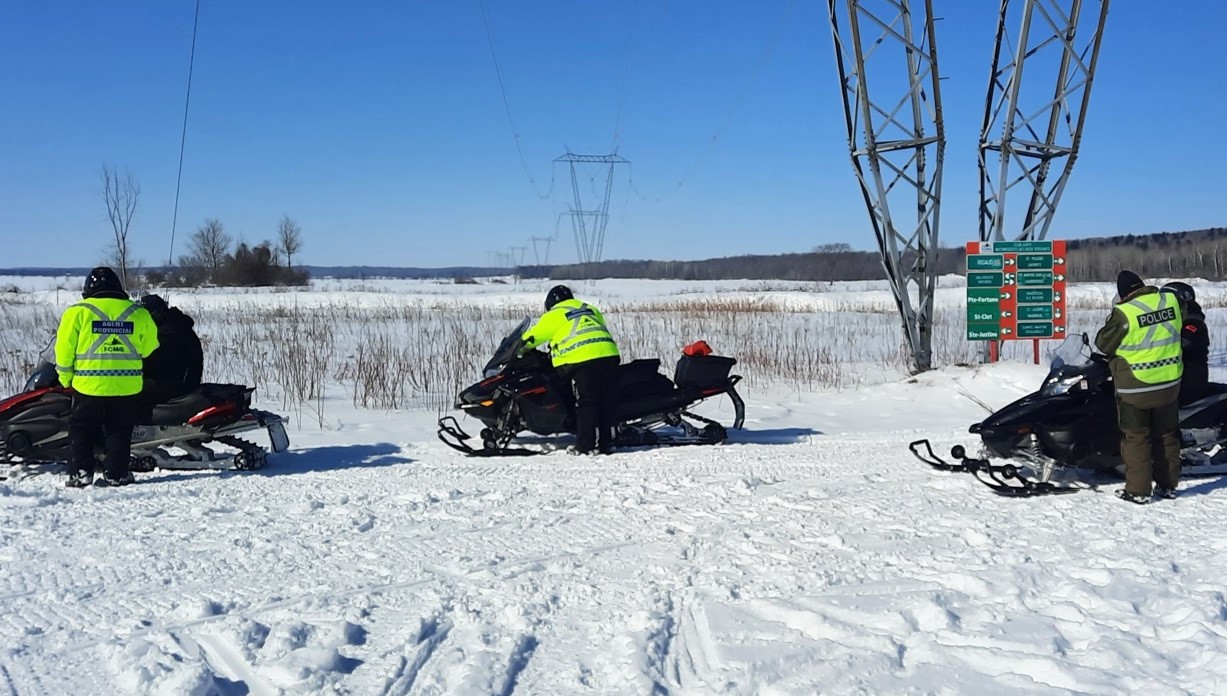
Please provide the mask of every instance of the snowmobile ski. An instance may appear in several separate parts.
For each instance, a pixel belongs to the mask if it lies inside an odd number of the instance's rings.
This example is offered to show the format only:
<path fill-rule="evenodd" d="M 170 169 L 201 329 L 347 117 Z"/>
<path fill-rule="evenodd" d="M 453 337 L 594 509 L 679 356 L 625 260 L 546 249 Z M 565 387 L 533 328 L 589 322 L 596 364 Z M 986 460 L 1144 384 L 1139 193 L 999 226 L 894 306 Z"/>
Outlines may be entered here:
<path fill-rule="evenodd" d="M 493 439 L 483 438 L 483 447 L 479 449 L 473 447 L 466 442 L 474 437 L 464 431 L 453 416 L 440 417 L 438 435 L 439 439 L 450 447 L 470 456 L 488 457 L 497 456 L 524 456 L 540 454 L 541 452 L 524 448 L 501 446 Z"/>
<path fill-rule="evenodd" d="M 1048 479 L 1053 469 L 1042 465 L 1039 480 L 1027 477 L 1026 470 L 1031 467 L 1009 464 L 993 464 L 988 459 L 968 457 L 964 448 L 958 444 L 951 448 L 951 456 L 956 462 L 949 462 L 936 455 L 928 438 L 909 443 L 909 448 L 919 460 L 940 471 L 972 473 L 975 478 L 998 495 L 1009 497 L 1030 497 L 1044 495 L 1074 493 L 1094 487 L 1070 483 L 1054 483 Z"/>

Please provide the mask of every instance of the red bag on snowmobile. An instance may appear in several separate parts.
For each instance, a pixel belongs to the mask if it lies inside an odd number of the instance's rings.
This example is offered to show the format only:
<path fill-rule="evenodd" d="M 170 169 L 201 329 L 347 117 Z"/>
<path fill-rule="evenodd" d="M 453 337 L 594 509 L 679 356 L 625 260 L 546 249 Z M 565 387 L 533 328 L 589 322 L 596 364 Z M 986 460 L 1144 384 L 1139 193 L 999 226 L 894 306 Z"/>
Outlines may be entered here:
<path fill-rule="evenodd" d="M 692 357 L 699 356 L 707 356 L 712 355 L 713 352 L 710 346 L 703 340 L 699 340 L 684 347 L 683 351 L 683 355 Z"/>

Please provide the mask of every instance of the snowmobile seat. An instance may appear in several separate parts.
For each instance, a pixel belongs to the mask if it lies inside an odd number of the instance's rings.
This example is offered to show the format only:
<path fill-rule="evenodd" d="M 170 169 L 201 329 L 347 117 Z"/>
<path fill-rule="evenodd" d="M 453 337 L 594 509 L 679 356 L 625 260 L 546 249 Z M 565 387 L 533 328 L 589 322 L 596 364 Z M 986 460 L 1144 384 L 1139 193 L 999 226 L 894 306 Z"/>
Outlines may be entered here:
<path fill-rule="evenodd" d="M 152 410 L 151 425 L 177 425 L 185 423 L 192 417 L 210 407 L 230 401 L 241 403 L 246 387 L 238 385 L 204 383 L 194 391 L 154 406 Z"/>
<path fill-rule="evenodd" d="M 658 373 L 660 365 L 660 359 L 639 359 L 619 365 L 618 370 L 619 381 L 622 386 L 627 386 L 641 382 L 648 381 L 652 375 Z"/>
<path fill-rule="evenodd" d="M 621 365 L 618 372 L 619 382 L 619 392 L 622 399 L 651 394 L 657 394 L 673 390 L 674 385 L 667 377 L 659 372 L 660 359 L 639 359 Z"/>
<path fill-rule="evenodd" d="M 728 380 L 732 366 L 738 361 L 734 358 L 712 355 L 684 355 L 677 363 L 674 381 L 679 388 L 718 386 Z"/>

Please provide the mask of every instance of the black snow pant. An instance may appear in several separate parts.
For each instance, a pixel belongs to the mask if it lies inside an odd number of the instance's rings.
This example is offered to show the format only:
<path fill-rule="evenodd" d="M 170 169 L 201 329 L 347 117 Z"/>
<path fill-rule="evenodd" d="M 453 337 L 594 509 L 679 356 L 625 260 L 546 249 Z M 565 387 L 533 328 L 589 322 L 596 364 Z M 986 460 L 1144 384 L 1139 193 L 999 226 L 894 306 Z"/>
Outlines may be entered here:
<path fill-rule="evenodd" d="M 77 393 L 73 397 L 72 408 L 69 421 L 70 467 L 77 474 L 93 475 L 95 468 L 95 449 L 100 446 L 105 450 L 103 469 L 105 476 L 112 478 L 123 478 L 130 470 L 131 440 L 135 421 L 139 413 L 141 402 L 139 396 L 100 397 Z"/>
<path fill-rule="evenodd" d="M 571 382 L 576 404 L 576 450 L 587 453 L 598 449 L 607 453 L 613 451 L 618 403 L 618 368 L 620 361 L 619 356 L 609 356 L 567 366 L 565 373 Z"/>
<path fill-rule="evenodd" d="M 1149 496 L 1152 491 L 1152 482 L 1162 488 L 1175 489 L 1179 482 L 1181 470 L 1179 405 L 1177 401 L 1178 387 L 1157 392 L 1130 396 L 1128 401 L 1117 396 L 1118 424 L 1122 432 L 1121 453 L 1126 472 L 1125 491 L 1140 496 Z"/>

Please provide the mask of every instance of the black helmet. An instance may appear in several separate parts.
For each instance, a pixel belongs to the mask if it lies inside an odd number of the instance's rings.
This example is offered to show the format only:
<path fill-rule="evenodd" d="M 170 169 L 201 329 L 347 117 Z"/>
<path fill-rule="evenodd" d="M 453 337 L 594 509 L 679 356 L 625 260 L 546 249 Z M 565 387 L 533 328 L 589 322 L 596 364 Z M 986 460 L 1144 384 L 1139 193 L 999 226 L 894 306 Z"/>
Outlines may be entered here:
<path fill-rule="evenodd" d="M 125 293 L 121 281 L 114 271 L 108 267 L 94 267 L 87 276 L 84 282 L 82 294 L 83 298 L 92 298 L 104 293 L 115 293 L 124 297 Z"/>
<path fill-rule="evenodd" d="M 141 297 L 140 303 L 144 306 L 153 318 L 157 320 L 169 310 L 168 305 L 162 297 L 156 294 L 149 294 Z"/>
<path fill-rule="evenodd" d="M 1181 281 L 1173 281 L 1162 286 L 1161 290 L 1173 293 L 1183 302 L 1187 304 L 1195 301 L 1195 291 L 1190 285 Z"/>
<path fill-rule="evenodd" d="M 572 291 L 566 285 L 557 285 L 550 290 L 546 297 L 544 305 L 546 311 L 551 310 L 554 306 L 563 301 L 573 299 Z"/>

